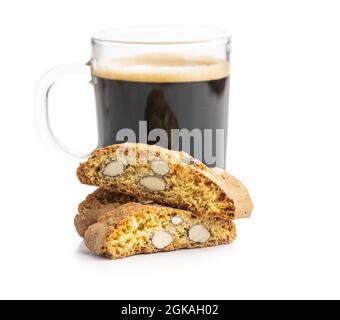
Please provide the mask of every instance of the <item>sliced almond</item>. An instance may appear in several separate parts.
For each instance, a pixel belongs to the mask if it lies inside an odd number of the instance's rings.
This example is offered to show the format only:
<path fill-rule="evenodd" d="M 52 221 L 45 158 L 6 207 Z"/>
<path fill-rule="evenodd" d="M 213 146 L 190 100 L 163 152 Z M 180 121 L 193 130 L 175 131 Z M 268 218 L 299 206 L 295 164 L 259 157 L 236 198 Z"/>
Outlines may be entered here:
<path fill-rule="evenodd" d="M 179 225 L 179 224 L 183 223 L 183 219 L 179 216 L 175 216 L 171 218 L 171 223 L 175 225 Z"/>
<path fill-rule="evenodd" d="M 156 176 L 146 176 L 140 179 L 140 184 L 151 191 L 162 191 L 166 189 L 166 183 L 163 178 Z"/>
<path fill-rule="evenodd" d="M 158 249 L 162 249 L 166 247 L 172 243 L 173 239 L 171 235 L 167 232 L 163 230 L 159 230 L 154 233 L 151 242 L 152 240 L 152 244 Z"/>
<path fill-rule="evenodd" d="M 166 174 L 170 171 L 170 169 L 168 165 L 165 161 L 161 160 L 153 160 L 151 163 L 151 168 L 153 172 L 157 174 L 162 176 Z"/>
<path fill-rule="evenodd" d="M 182 162 L 189 165 L 196 165 L 201 163 L 200 161 L 188 155 L 183 159 L 182 158 Z"/>
<path fill-rule="evenodd" d="M 199 224 L 192 226 L 189 230 L 189 239 L 195 242 L 202 243 L 203 243 L 209 240 L 211 235 L 209 231 L 206 227 L 201 224 Z"/>
<path fill-rule="evenodd" d="M 148 204 L 152 204 L 155 202 L 152 200 L 145 200 L 141 199 L 140 198 L 139 203 L 147 205 Z"/>
<path fill-rule="evenodd" d="M 113 177 L 121 175 L 124 171 L 125 170 L 124 165 L 122 162 L 115 160 L 110 162 L 106 165 L 106 166 L 103 171 L 103 175 L 111 177 Z"/>

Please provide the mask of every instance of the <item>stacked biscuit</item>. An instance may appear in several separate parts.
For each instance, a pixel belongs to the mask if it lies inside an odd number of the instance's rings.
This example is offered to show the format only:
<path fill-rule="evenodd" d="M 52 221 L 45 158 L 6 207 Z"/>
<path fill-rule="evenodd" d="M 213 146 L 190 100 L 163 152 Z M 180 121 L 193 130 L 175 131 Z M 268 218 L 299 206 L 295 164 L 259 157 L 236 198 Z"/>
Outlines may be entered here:
<path fill-rule="evenodd" d="M 90 251 L 114 259 L 141 253 L 148 253 L 209 246 L 230 243 L 236 238 L 236 228 L 233 219 L 250 217 L 252 204 L 248 191 L 237 179 L 217 167 L 212 169 L 183 152 L 172 151 L 160 147 L 141 144 L 130 144 L 126 143 L 98 149 L 85 163 L 80 164 L 77 175 L 81 183 L 99 187 L 96 191 L 88 196 L 79 206 L 75 221 L 76 229 Z"/>

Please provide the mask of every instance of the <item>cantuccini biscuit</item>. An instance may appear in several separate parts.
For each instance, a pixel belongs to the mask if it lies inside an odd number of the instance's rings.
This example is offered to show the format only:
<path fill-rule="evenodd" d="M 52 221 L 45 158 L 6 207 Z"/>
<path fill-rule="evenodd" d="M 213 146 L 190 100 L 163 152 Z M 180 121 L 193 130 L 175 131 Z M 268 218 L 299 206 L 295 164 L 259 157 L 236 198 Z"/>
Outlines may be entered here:
<path fill-rule="evenodd" d="M 85 233 L 85 243 L 89 250 L 98 255 L 102 255 L 114 259 L 142 253 L 149 253 L 174 250 L 188 248 L 196 248 L 231 243 L 236 237 L 236 229 L 234 223 L 230 220 L 225 220 L 220 217 L 205 215 L 206 216 L 197 215 L 189 211 L 153 204 L 127 203 L 111 210 L 99 217 L 98 222 L 90 226 Z"/>
<path fill-rule="evenodd" d="M 97 186 L 111 191 L 124 193 L 140 199 L 149 200 L 162 204 L 191 211 L 202 216 L 211 215 L 229 219 L 245 218 L 250 216 L 252 209 L 252 203 L 247 189 L 234 177 L 223 171 L 210 169 L 184 152 L 178 152 L 151 145 L 126 143 L 109 146 L 98 150 L 84 163 L 80 164 L 77 175 L 81 183 Z"/>

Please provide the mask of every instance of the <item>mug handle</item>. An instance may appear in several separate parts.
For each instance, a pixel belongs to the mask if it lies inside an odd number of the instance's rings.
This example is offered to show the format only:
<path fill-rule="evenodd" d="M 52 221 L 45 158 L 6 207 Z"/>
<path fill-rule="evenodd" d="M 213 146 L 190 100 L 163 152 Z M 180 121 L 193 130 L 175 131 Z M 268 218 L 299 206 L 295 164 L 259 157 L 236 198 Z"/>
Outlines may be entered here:
<path fill-rule="evenodd" d="M 41 138 L 46 142 L 53 145 L 65 154 L 74 158 L 81 159 L 87 158 L 95 149 L 88 153 L 81 153 L 70 148 L 58 139 L 51 127 L 50 122 L 49 97 L 50 91 L 54 84 L 63 79 L 65 79 L 71 75 L 81 75 L 86 77 L 87 81 L 91 83 L 91 71 L 90 62 L 83 64 L 74 64 L 59 66 L 50 70 L 43 75 L 38 82 L 35 94 L 35 118 L 38 131 Z"/>

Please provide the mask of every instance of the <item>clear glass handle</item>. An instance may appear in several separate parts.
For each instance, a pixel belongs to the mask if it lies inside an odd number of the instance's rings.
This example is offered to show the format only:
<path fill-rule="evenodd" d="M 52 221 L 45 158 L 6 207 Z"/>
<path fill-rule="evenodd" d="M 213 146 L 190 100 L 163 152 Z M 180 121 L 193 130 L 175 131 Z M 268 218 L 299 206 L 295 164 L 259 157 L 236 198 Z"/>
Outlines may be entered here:
<path fill-rule="evenodd" d="M 87 82 L 91 82 L 91 76 L 90 63 L 86 64 L 75 64 L 60 66 L 50 70 L 42 76 L 37 85 L 35 95 L 35 115 L 37 127 L 40 135 L 44 142 L 48 143 L 49 145 L 53 145 L 62 152 L 74 158 L 83 159 L 89 156 L 93 151 L 86 153 L 81 153 L 75 150 L 73 150 L 59 140 L 52 130 L 50 123 L 49 96 L 50 91 L 56 82 L 67 78 L 71 75 L 82 75 Z"/>

